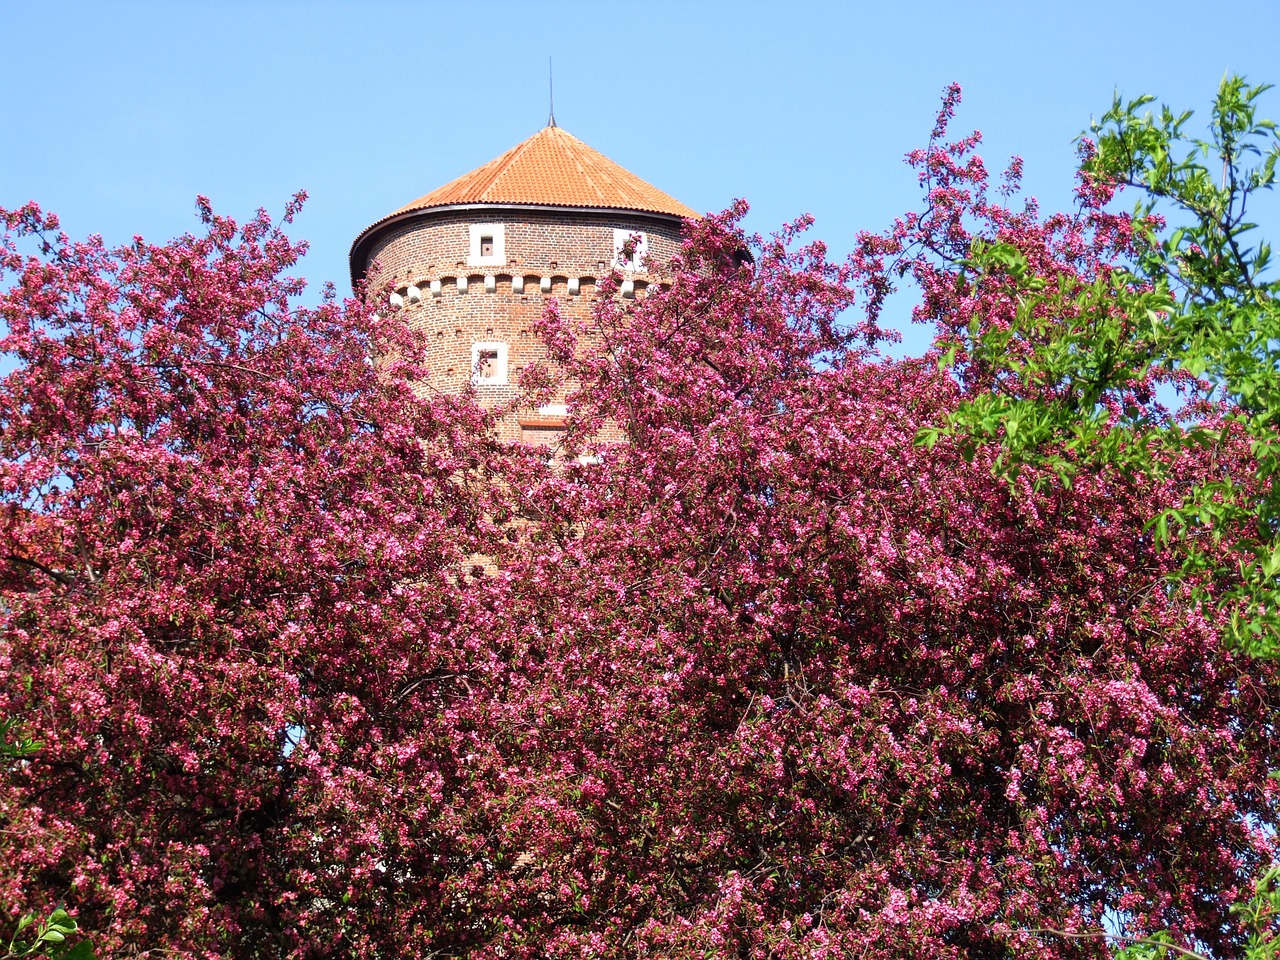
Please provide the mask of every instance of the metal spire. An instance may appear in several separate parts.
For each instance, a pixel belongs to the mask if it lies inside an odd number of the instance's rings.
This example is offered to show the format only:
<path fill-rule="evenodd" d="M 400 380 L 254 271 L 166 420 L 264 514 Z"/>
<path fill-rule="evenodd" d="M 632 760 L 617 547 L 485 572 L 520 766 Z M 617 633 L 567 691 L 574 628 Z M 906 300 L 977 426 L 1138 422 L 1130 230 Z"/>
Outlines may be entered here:
<path fill-rule="evenodd" d="M 549 79 L 549 117 L 548 126 L 552 127 L 556 127 L 556 123 L 554 113 L 554 91 L 553 80 L 552 59 L 549 55 L 548 61 Z"/>

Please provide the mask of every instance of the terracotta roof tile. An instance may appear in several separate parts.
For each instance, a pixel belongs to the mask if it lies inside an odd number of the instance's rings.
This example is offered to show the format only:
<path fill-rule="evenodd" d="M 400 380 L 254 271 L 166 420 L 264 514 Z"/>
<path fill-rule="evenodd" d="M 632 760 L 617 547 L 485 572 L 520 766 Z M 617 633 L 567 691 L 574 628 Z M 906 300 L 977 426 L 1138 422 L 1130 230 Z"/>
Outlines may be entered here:
<path fill-rule="evenodd" d="M 562 129 L 550 125 L 493 160 L 395 211 L 391 216 L 434 207 L 478 203 L 559 206 L 632 210 L 695 218 L 697 212 L 644 181 Z"/>

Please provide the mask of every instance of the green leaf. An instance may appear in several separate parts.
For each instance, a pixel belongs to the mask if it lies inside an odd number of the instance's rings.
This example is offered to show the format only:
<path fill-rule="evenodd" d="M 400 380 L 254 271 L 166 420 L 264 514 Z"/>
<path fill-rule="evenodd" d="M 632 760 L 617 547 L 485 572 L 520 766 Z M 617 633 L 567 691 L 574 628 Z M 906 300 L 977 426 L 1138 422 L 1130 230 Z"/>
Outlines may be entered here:
<path fill-rule="evenodd" d="M 65 951 L 62 955 L 61 960 L 97 960 L 97 957 L 93 949 L 90 941 L 86 939 L 82 939 Z"/>

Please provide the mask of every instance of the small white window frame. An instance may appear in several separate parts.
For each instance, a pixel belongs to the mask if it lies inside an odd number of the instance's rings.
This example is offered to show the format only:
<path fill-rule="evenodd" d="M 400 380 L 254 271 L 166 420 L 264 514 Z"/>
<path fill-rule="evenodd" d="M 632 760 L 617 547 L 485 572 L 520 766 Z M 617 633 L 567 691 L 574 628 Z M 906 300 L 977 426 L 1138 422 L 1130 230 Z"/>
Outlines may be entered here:
<path fill-rule="evenodd" d="M 469 225 L 469 266 L 499 266 L 506 265 L 504 225 L 500 223 L 484 223 Z M 486 257 L 481 255 L 481 242 L 483 237 L 491 237 L 493 242 L 492 255 Z"/>
<path fill-rule="evenodd" d="M 648 250 L 647 235 L 644 231 L 624 228 L 615 228 L 613 232 L 614 265 L 625 272 L 641 272 L 645 270 L 644 264 L 648 256 Z M 633 237 L 638 237 L 636 247 L 632 257 L 628 259 L 623 257 L 623 249 L 628 240 Z"/>
<path fill-rule="evenodd" d="M 508 385 L 508 343 L 499 341 L 484 341 L 472 343 L 471 356 L 472 383 L 478 387 L 495 387 Z M 481 377 L 479 373 L 480 352 L 492 352 L 496 353 L 496 359 L 492 361 L 493 376 Z"/>

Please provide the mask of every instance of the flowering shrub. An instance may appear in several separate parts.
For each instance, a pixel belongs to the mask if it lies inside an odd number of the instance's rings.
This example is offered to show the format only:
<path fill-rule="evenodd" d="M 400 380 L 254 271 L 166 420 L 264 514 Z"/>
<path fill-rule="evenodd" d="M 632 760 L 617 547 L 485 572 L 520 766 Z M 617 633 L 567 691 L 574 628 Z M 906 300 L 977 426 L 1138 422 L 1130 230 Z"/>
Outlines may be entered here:
<path fill-rule="evenodd" d="M 603 296 L 592 330 L 577 330 L 552 307 L 540 327 L 557 364 L 528 374 L 534 390 L 563 375 L 574 385 L 564 459 L 497 443 L 473 397 L 418 396 L 414 338 L 353 302 L 298 309 L 290 271 L 301 251 L 264 214 L 242 228 L 202 207 L 206 233 L 161 246 L 72 243 L 34 206 L 6 213 L 4 347 L 20 364 L 0 387 L 4 547 L 0 709 L 43 747 L 8 766 L 0 799 L 0 898 L 14 919 L 64 902 L 104 955 L 151 948 L 185 956 L 752 957 L 1102 955 L 1100 940 L 1036 937 L 1034 929 L 1092 932 L 1106 919 L 1227 951 L 1244 940 L 1228 909 L 1274 852 L 1277 676 L 1273 664 L 1234 657 L 1222 644 L 1225 612 L 1192 599 L 1198 589 L 1230 589 L 1231 577 L 1186 581 L 1178 553 L 1146 527 L 1153 510 L 1179 503 L 1187 485 L 1234 468 L 1239 445 L 1166 451 L 1162 472 L 1080 471 L 1064 486 L 1050 467 L 1027 465 L 1012 483 L 992 470 L 1000 445 L 939 432 L 928 447 L 915 441 L 1001 374 L 878 357 L 876 311 L 908 236 L 965 247 L 964 223 L 987 217 L 1052 283 L 1094 283 L 1127 237 L 985 204 L 985 174 L 964 143 L 917 156 L 931 177 L 930 212 L 833 265 L 821 244 L 801 245 L 802 221 L 769 241 L 740 235 L 741 206 L 691 225 L 668 289 L 638 303 Z M 916 262 L 946 350 L 958 318 L 996 319 L 1001 286 L 960 287 Z M 605 447 L 592 440 L 603 422 L 616 423 L 629 442 Z M 844 323 L 863 288 L 871 315 Z"/>

